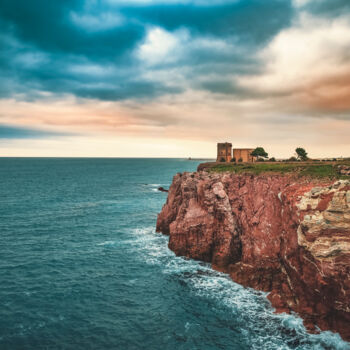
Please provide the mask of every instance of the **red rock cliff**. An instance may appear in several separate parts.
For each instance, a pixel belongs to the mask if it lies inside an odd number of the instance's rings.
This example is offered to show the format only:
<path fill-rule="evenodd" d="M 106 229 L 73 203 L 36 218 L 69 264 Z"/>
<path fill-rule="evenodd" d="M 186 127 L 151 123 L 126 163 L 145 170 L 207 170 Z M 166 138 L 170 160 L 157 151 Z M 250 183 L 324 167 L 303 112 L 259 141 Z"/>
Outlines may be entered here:
<path fill-rule="evenodd" d="M 312 331 L 316 325 L 321 329 L 339 332 L 344 339 L 350 340 L 350 181 L 346 180 L 326 183 L 280 175 L 255 175 L 211 174 L 203 172 L 176 174 L 170 187 L 167 201 L 158 217 L 157 224 L 157 231 L 170 235 L 169 248 L 179 255 L 210 262 L 214 268 L 229 273 L 234 281 L 253 288 L 269 292 L 269 299 L 278 312 L 296 311 L 304 320 L 305 325 Z"/>

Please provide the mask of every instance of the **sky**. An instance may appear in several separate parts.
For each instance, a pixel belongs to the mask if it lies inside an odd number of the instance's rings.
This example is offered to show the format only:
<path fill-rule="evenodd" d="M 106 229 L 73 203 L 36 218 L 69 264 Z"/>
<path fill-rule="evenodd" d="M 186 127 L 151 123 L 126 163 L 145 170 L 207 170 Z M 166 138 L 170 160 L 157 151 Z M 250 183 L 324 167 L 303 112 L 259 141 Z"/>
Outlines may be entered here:
<path fill-rule="evenodd" d="M 111 157 L 216 157 L 216 142 L 231 142 L 235 148 L 263 146 L 271 157 L 291 157 L 296 147 L 304 147 L 311 157 L 329 157 L 350 156 L 350 0 L 344 0 L 114 0 L 2 0 L 0 6 L 0 156 Z"/>

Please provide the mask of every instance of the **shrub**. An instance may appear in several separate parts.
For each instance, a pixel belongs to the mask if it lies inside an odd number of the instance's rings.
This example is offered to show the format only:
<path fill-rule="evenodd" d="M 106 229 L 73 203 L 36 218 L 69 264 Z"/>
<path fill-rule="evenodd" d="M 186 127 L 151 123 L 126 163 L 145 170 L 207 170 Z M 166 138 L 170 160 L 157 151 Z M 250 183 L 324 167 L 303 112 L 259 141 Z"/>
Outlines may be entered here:
<path fill-rule="evenodd" d="M 231 160 L 231 162 L 236 162 L 236 158 L 234 156 Z"/>
<path fill-rule="evenodd" d="M 222 157 L 220 160 L 220 162 L 226 162 L 225 158 Z"/>
<path fill-rule="evenodd" d="M 276 161 L 275 157 L 272 157 L 268 160 L 271 162 L 276 162 Z"/>
<path fill-rule="evenodd" d="M 265 151 L 263 147 L 257 147 L 251 154 L 251 156 L 258 157 L 258 158 L 261 157 L 266 158 L 268 157 L 268 153 Z"/>
<path fill-rule="evenodd" d="M 239 157 L 238 162 L 243 162 L 243 160 L 244 159 L 240 158 Z"/>
<path fill-rule="evenodd" d="M 308 160 L 307 153 L 304 148 L 298 147 L 295 151 L 299 160 L 305 161 Z"/>
<path fill-rule="evenodd" d="M 289 158 L 288 161 L 292 162 L 296 162 L 297 160 L 297 158 L 293 156 Z"/>

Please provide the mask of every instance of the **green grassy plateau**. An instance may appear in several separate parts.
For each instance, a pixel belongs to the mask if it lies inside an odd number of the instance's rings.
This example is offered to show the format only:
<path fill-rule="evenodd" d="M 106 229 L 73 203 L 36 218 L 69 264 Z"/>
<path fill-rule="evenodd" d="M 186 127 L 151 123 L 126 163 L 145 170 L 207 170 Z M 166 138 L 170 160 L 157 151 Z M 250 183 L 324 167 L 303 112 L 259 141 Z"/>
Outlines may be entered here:
<path fill-rule="evenodd" d="M 349 179 L 349 176 L 344 176 L 339 174 L 337 166 L 340 165 L 350 165 L 350 161 L 341 161 L 337 162 L 267 162 L 245 163 L 207 163 L 200 165 L 206 170 L 210 172 L 233 172 L 237 174 L 253 174 L 257 175 L 265 173 L 290 174 L 300 177 L 325 178 L 342 179 Z"/>

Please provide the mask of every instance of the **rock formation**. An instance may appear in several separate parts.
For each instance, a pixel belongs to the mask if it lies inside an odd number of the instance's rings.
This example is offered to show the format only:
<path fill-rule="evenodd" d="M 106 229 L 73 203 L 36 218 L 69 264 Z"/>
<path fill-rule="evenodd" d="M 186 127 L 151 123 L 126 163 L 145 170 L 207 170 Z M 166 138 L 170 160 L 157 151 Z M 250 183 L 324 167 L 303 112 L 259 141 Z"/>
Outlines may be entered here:
<path fill-rule="evenodd" d="M 350 166 L 348 165 L 339 165 L 338 167 L 338 171 L 341 175 L 346 176 L 350 176 Z"/>
<path fill-rule="evenodd" d="M 168 190 L 163 187 L 158 187 L 158 191 L 163 192 L 168 192 Z"/>
<path fill-rule="evenodd" d="M 176 254 L 212 263 L 213 268 L 229 273 L 233 280 L 246 286 L 269 292 L 268 298 L 278 312 L 296 312 L 304 319 L 304 323 L 310 331 L 316 331 L 315 325 L 322 330 L 331 330 L 339 333 L 345 340 L 350 340 L 350 180 L 344 180 L 323 182 L 315 179 L 297 179 L 290 175 L 254 175 L 218 174 L 201 171 L 194 173 L 176 174 L 170 187 L 167 201 L 158 217 L 157 224 L 157 231 L 170 235 L 169 246 Z"/>

